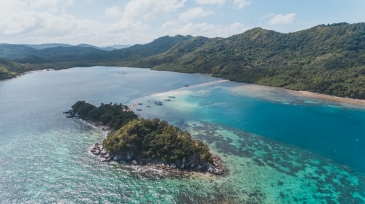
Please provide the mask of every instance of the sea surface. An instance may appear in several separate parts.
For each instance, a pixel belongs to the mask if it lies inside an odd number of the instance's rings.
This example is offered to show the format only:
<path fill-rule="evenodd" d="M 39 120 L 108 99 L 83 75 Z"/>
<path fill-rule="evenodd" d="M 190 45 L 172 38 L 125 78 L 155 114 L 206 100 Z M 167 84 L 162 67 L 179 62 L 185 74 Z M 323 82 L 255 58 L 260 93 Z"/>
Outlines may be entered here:
<path fill-rule="evenodd" d="M 89 68 L 76 68 L 58 71 L 42 71 L 29 73 L 17 78 L 0 82 L 0 182 L 0 203 L 365 203 L 365 108 L 356 106 L 300 96 L 284 89 L 232 82 L 204 75 L 154 71 L 148 69 L 109 67 L 91 67 Z M 103 133 L 77 119 L 67 119 L 61 112 L 68 110 L 77 100 L 84 100 L 95 105 L 102 103 L 122 103 L 128 105 L 143 103 L 136 108 L 143 110 L 135 112 L 141 117 L 150 118 L 158 117 L 191 132 L 194 138 L 200 139 L 207 143 L 213 152 L 217 154 L 224 160 L 229 172 L 224 176 L 202 175 L 193 175 L 188 178 L 168 178 L 157 175 L 145 175 L 114 163 L 103 163 L 87 151 L 90 146 L 105 139 Z M 163 106 L 155 106 L 154 101 L 161 101 Z M 170 101 L 164 101 L 170 96 Z"/>

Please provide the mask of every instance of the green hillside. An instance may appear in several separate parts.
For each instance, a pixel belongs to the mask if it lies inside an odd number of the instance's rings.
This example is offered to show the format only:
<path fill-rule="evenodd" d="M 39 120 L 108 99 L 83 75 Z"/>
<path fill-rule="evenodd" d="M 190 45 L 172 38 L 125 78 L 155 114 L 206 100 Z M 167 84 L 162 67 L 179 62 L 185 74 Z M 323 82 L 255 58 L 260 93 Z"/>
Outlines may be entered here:
<path fill-rule="evenodd" d="M 105 51 L 78 50 L 74 48 L 73 52 L 67 52 L 67 47 L 60 50 L 54 47 L 51 54 L 41 54 L 22 58 L 16 61 L 25 64 L 32 64 L 37 68 L 49 68 L 60 69 L 78 66 L 116 66 L 147 67 L 156 70 L 163 70 L 192 73 L 205 73 L 235 81 L 253 83 L 286 88 L 296 90 L 304 90 L 338 96 L 365 99 L 365 23 L 349 24 L 343 23 L 328 25 L 321 25 L 304 30 L 288 34 L 257 28 L 249 30 L 241 34 L 232 36 L 228 38 L 212 38 L 183 36 L 179 35 L 174 37 L 165 36 L 157 39 L 150 43 L 143 45 L 135 45 L 131 47 L 107 52 Z"/>
<path fill-rule="evenodd" d="M 24 58 L 29 58 L 29 56 L 38 57 L 44 60 L 51 58 L 56 58 L 59 56 L 77 56 L 79 57 L 85 55 L 98 54 L 102 54 L 106 52 L 102 50 L 91 47 L 79 46 L 74 46 L 64 47 L 66 46 L 51 47 L 42 49 L 38 49 L 24 45 L 1 44 L 0 45 L 0 57 L 13 60 L 20 61 Z"/>
<path fill-rule="evenodd" d="M 0 79 L 7 79 L 15 77 L 17 74 L 14 72 L 9 71 L 9 70 L 4 67 L 0 65 Z"/>
<path fill-rule="evenodd" d="M 191 36 L 187 36 L 177 35 L 178 36 L 171 37 L 167 36 L 161 37 L 149 43 L 142 45 L 135 45 L 131 47 L 127 48 L 110 51 L 99 57 L 100 60 L 107 60 L 128 61 L 132 61 L 140 59 L 154 55 L 166 52 L 167 51 L 174 46 L 179 43 L 190 39 L 192 38 Z"/>
<path fill-rule="evenodd" d="M 37 51 L 33 48 L 31 48 L 27 46 L 22 45 L 4 44 L 0 44 L 0 57 L 3 58 L 10 59 L 21 58 L 30 55 L 34 52 Z"/>
<path fill-rule="evenodd" d="M 256 28 L 241 34 L 226 38 L 216 38 L 210 39 L 199 37 L 178 44 L 167 52 L 136 62 L 135 65 L 149 66 L 156 70 L 165 70 L 183 72 L 194 72 L 207 73 L 234 81 L 254 83 L 297 90 L 305 90 L 339 96 L 365 99 L 365 23 L 351 24 L 341 23 L 330 25 L 321 25 L 305 30 L 287 34 Z"/>
<path fill-rule="evenodd" d="M 57 69 L 68 68 L 74 66 L 83 66 L 104 65 L 119 66 L 121 61 L 124 63 L 137 60 L 165 52 L 178 43 L 184 41 L 189 40 L 192 36 L 186 36 L 176 35 L 178 36 L 171 37 L 167 36 L 161 37 L 149 43 L 142 45 L 136 45 L 126 48 L 109 51 L 100 50 L 93 47 L 79 46 L 63 47 L 65 46 L 54 47 L 38 50 L 29 47 L 17 45 L 0 45 L 0 56 L 13 60 L 20 63 L 24 63 L 37 64 L 42 67 L 45 65 Z M 25 48 L 27 49 L 20 49 Z"/>
<path fill-rule="evenodd" d="M 29 71 L 33 71 L 35 68 L 33 65 L 25 64 L 18 63 L 14 62 L 4 59 L 0 58 L 0 80 L 13 78 L 17 76 L 18 74 Z"/>

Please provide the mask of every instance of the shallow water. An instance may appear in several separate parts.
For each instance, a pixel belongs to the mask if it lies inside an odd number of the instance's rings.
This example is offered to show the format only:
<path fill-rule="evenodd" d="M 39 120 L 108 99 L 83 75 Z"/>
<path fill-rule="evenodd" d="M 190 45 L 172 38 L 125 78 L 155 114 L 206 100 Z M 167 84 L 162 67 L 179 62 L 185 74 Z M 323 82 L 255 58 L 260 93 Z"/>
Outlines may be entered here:
<path fill-rule="evenodd" d="M 76 203 L 207 203 L 211 201 L 218 202 L 251 203 L 365 203 L 364 173 L 365 169 L 365 111 L 360 108 L 318 100 L 294 96 L 284 90 L 230 82 L 201 75 L 151 71 L 147 69 L 102 67 L 93 67 L 26 74 L 19 78 L 0 82 L 0 108 L 1 112 L 0 131 L 0 169 L 3 174 L 0 178 L 0 203 L 49 203 L 53 202 Z M 101 133 L 77 120 L 66 119 L 62 113 L 78 100 L 84 100 L 97 105 L 110 102 L 129 104 L 143 102 L 139 114 L 146 118 L 160 117 L 192 132 L 193 136 L 207 142 L 213 150 L 225 160 L 230 171 L 225 177 L 201 176 L 182 179 L 170 178 L 160 178 L 155 175 L 148 176 L 133 172 L 120 165 L 102 163 L 86 151 L 94 142 L 99 142 L 104 138 Z M 153 101 L 162 100 L 170 95 L 177 97 L 168 101 L 163 101 L 164 106 L 155 106 Z"/>

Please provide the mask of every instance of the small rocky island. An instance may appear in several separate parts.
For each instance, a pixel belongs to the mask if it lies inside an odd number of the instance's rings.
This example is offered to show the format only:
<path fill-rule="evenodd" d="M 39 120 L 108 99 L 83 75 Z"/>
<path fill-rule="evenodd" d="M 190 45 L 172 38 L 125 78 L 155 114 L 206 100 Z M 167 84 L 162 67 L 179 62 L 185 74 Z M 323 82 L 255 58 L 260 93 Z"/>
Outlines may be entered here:
<path fill-rule="evenodd" d="M 226 171 L 220 158 L 210 152 L 208 146 L 199 140 L 194 140 L 189 132 L 181 130 L 177 127 L 160 120 L 156 118 L 152 120 L 144 119 L 139 119 L 137 115 L 126 106 L 121 104 L 102 104 L 98 107 L 83 101 L 78 101 L 72 106 L 72 110 L 65 112 L 68 118 L 78 117 L 93 124 L 100 123 L 104 125 L 110 132 L 102 144 L 97 143 L 90 149 L 91 153 L 102 158 L 102 162 L 109 162 L 113 161 L 127 165 L 144 167 L 148 168 L 153 167 L 164 171 L 175 172 L 182 171 L 205 172 L 218 175 L 224 174 Z"/>

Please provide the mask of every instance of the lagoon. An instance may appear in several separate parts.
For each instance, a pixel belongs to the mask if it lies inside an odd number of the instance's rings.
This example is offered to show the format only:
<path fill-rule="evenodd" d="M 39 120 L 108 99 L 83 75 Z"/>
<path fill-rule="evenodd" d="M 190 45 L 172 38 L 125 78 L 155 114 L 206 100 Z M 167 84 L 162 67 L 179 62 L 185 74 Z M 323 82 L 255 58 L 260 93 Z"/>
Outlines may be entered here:
<path fill-rule="evenodd" d="M 1 113 L 0 128 L 1 132 L 0 139 L 0 169 L 3 174 L 0 180 L 0 203 L 32 203 L 45 202 L 88 203 L 100 202 L 135 203 L 147 202 L 154 203 L 193 203 L 213 201 L 217 202 L 222 201 L 261 203 L 316 203 L 332 201 L 336 203 L 365 203 L 365 111 L 363 107 L 299 96 L 283 89 L 231 82 L 203 75 L 152 71 L 148 69 L 108 67 L 92 67 L 90 68 L 76 68 L 58 71 L 46 71 L 30 73 L 15 79 L 0 82 L 0 107 Z M 142 175 L 137 172 L 131 172 L 119 165 L 102 163 L 87 152 L 88 147 L 102 140 L 103 134 L 77 120 L 67 119 L 62 113 L 78 100 L 84 100 L 97 105 L 110 102 L 128 104 L 141 103 L 138 113 L 142 117 L 150 118 L 159 117 L 190 131 L 194 137 L 204 140 L 226 162 L 230 172 L 224 177 L 193 176 L 183 179 L 161 178 L 155 175 Z M 163 106 L 155 106 L 152 101 L 162 101 Z M 170 95 L 176 96 L 170 101 L 162 100 Z"/>

